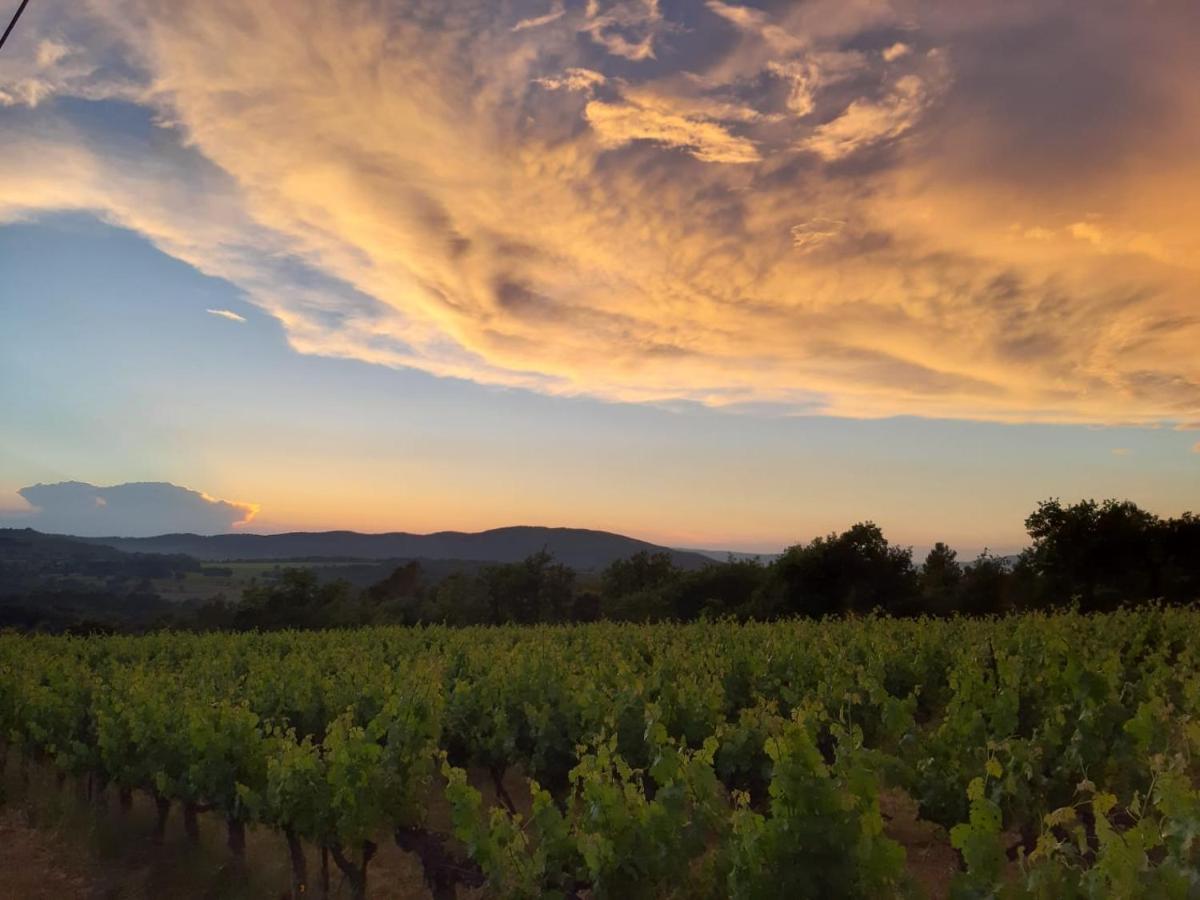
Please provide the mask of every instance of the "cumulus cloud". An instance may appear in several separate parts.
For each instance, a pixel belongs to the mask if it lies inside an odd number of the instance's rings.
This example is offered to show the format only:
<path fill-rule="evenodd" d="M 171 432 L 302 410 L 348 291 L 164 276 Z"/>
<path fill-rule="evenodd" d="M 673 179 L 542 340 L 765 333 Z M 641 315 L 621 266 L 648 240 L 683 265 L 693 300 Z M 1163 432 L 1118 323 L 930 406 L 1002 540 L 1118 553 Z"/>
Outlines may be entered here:
<path fill-rule="evenodd" d="M 1074 17 L 1066 0 L 1014 5 L 918 0 L 900 12 L 874 0 L 757 3 L 754 8 L 713 0 L 688 16 L 651 0 L 593 0 L 574 4 L 385 2 L 138 0 L 48 1 L 30 6 L 26 39 L 0 58 L 0 224 L 61 210 L 86 211 L 143 235 L 165 252 L 237 285 L 251 302 L 279 319 L 294 349 L 559 394 L 727 405 L 765 404 L 858 417 L 906 414 L 1016 421 L 1151 423 L 1200 420 L 1200 227 L 1185 211 L 1200 202 L 1200 92 L 1189 77 L 1197 24 L 1168 3 L 1140 12 L 1115 4 Z"/>
<path fill-rule="evenodd" d="M 226 309 L 210 309 L 204 310 L 208 313 L 215 316 L 225 318 L 234 322 L 243 323 L 247 321 L 245 317 L 233 311 Z"/>
<path fill-rule="evenodd" d="M 117 536 L 130 537 L 182 532 L 205 534 L 223 533 L 249 524 L 259 509 L 253 504 L 221 500 L 193 490 L 167 483 L 152 482 L 119 484 L 105 487 L 79 482 L 63 482 L 54 484 L 39 484 L 21 488 L 17 493 L 32 507 L 31 512 L 18 517 L 22 524 L 44 531 L 85 536 Z"/>

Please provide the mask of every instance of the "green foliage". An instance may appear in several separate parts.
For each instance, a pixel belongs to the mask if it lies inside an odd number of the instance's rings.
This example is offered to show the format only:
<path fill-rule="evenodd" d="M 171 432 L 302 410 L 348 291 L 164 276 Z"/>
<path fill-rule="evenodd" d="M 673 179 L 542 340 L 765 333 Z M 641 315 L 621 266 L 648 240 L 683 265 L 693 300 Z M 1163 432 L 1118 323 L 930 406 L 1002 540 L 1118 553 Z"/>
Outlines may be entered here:
<path fill-rule="evenodd" d="M 799 716 L 766 741 L 765 750 L 773 765 L 768 813 L 764 815 L 750 808 L 746 795 L 741 795 L 733 819 L 734 838 L 729 848 L 728 896 L 750 900 L 780 897 L 814 898 L 825 897 L 896 896 L 904 892 L 904 849 L 884 836 L 874 773 L 857 758 L 852 747 L 845 747 L 834 769 L 827 766 L 818 749 L 808 721 Z"/>
<path fill-rule="evenodd" d="M 1200 522 L 1188 512 L 1179 519 L 1163 520 L 1127 501 L 1107 500 L 1101 503 L 1089 499 L 1066 507 L 1057 498 L 1042 502 L 1026 520 L 1026 528 L 1033 542 L 1029 561 L 1042 580 L 1038 588 L 1044 596 L 1061 601 L 1077 595 L 1084 611 L 1111 609 L 1125 602 L 1153 599 L 1188 601 L 1200 599 Z"/>
<path fill-rule="evenodd" d="M 443 763 L 443 775 L 446 781 L 445 796 L 451 807 L 454 834 L 464 845 L 469 855 L 483 870 L 491 887 L 499 896 L 523 900 L 567 896 L 572 874 L 579 866 L 564 818 L 547 792 L 535 782 L 530 783 L 532 806 L 528 823 L 518 814 L 511 814 L 501 809 L 485 810 L 481 793 L 469 785 L 465 771 Z"/>
<path fill-rule="evenodd" d="M 508 897 L 850 897 L 907 895 L 906 861 L 880 809 L 881 790 L 907 791 L 923 817 L 947 828 L 964 865 L 953 889 L 958 897 L 1196 897 L 1200 867 L 1200 610 L 1163 606 L 1101 614 L 1032 614 L 1002 618 L 895 619 L 877 615 L 846 619 L 639 625 L 376 628 L 339 631 L 70 638 L 0 634 L 0 739 L 21 756 L 172 802 L 213 807 L 232 822 L 268 825 L 328 848 L 359 894 L 374 844 L 402 830 L 420 847 L 442 846 L 424 812 L 445 797 L 465 858 L 436 871 L 481 872 L 493 895 Z M 514 771 L 528 776 L 529 802 L 486 803 L 477 779 L 511 782 Z"/>
<path fill-rule="evenodd" d="M 187 751 L 187 761 L 180 793 L 186 799 L 210 804 L 230 819 L 247 821 L 253 814 L 244 801 L 246 795 L 259 796 L 266 787 L 267 773 L 264 740 L 260 718 L 241 701 L 222 699 L 207 703 L 188 703 L 184 709 L 184 745 Z"/>
<path fill-rule="evenodd" d="M 289 568 L 283 570 L 275 581 L 253 583 L 243 591 L 242 601 L 233 612 L 234 623 L 239 627 L 267 629 L 316 627 L 358 623 L 361 619 L 356 610 L 350 585 L 342 581 L 321 583 L 313 569 Z"/>
<path fill-rule="evenodd" d="M 542 551 L 519 563 L 487 567 L 481 576 L 488 589 L 493 623 L 509 622 L 525 623 L 566 621 L 573 598 L 575 572 L 566 566 L 553 562 L 553 558 L 547 551 Z"/>
<path fill-rule="evenodd" d="M 907 612 L 912 609 L 917 593 L 917 578 L 909 549 L 890 545 L 876 524 L 866 522 L 857 524 L 844 532 L 814 539 L 810 544 L 790 547 L 773 565 L 762 609 L 766 612 L 818 617 L 843 613 L 865 613 L 878 609 Z"/>
<path fill-rule="evenodd" d="M 925 611 L 937 615 L 949 614 L 957 608 L 963 573 L 962 565 L 957 561 L 957 553 L 944 543 L 938 541 L 929 552 L 920 570 L 919 577 L 922 603 Z"/>
<path fill-rule="evenodd" d="M 992 896 L 1002 884 L 1007 858 L 1002 832 L 1002 810 L 1000 804 L 987 795 L 988 778 L 1000 778 L 1003 769 L 994 758 L 988 758 L 986 776 L 972 779 L 967 790 L 970 807 L 968 822 L 956 825 L 950 832 L 952 846 L 962 854 L 966 872 L 955 880 L 954 896 L 960 898 Z"/>

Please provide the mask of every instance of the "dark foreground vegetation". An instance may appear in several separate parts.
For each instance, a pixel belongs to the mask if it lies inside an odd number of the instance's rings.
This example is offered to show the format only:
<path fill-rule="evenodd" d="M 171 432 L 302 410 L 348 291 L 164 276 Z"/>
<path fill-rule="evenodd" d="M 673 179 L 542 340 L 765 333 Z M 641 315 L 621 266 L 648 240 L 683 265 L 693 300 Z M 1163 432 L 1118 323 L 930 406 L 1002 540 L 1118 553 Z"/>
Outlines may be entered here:
<path fill-rule="evenodd" d="M 577 572 L 544 551 L 512 564 L 404 562 L 390 571 L 380 564 L 280 566 L 211 601 L 167 602 L 156 580 L 228 575 L 231 564 L 201 563 L 187 556 L 123 553 L 107 547 L 50 537 L 0 540 L 0 626 L 47 631 L 139 631 L 165 627 L 194 630 L 317 628 L 378 624 L 519 624 L 609 621 L 689 621 L 729 617 L 744 620 L 878 613 L 894 616 L 984 615 L 1070 608 L 1090 613 L 1151 602 L 1185 603 L 1200 599 L 1200 518 L 1189 513 L 1165 520 L 1121 500 L 1068 505 L 1052 500 L 1041 503 L 1025 522 L 1031 545 L 1017 557 L 982 556 L 964 563 L 947 545 L 938 543 L 921 562 L 908 549 L 891 544 L 876 525 L 869 522 L 792 547 L 769 561 L 735 558 L 682 569 L 669 553 L 638 552 L 597 572 Z"/>
<path fill-rule="evenodd" d="M 255 897 L 395 896 L 384 860 L 404 855 L 435 898 L 890 898 L 894 897 L 1193 898 L 1200 887 L 1200 611 L 1154 606 L 1111 613 L 939 619 L 864 618 L 642 625 L 375 628 L 314 632 L 73 637 L 0 634 L 0 766 L 17 797 L 31 781 L 88 804 L 141 811 L 142 840 L 158 847 L 180 829 L 202 854 L 202 835 L 221 823 L 229 865 L 217 896 L 251 896 L 234 885 L 287 855 L 290 866 Z M 943 875 L 926 866 L 935 852 L 950 863 Z M 205 896 L 184 887 L 171 896 Z"/>

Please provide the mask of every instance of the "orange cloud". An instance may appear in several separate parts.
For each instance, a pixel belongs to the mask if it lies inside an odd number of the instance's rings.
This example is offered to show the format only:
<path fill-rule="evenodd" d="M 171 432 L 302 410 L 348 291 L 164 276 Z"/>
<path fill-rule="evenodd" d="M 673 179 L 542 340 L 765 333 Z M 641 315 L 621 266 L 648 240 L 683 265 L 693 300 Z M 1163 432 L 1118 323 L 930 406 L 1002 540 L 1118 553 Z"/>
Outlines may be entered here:
<path fill-rule="evenodd" d="M 917 124 L 928 106 L 935 101 L 945 88 L 948 77 L 944 58 L 936 51 L 930 51 L 931 73 L 924 77 L 910 73 L 898 78 L 887 93 L 878 100 L 856 99 L 836 118 L 819 126 L 801 145 L 828 160 L 840 159 L 872 145 L 903 135 Z"/>
<path fill-rule="evenodd" d="M 720 125 L 701 118 L 677 114 L 667 109 L 627 102 L 615 103 L 591 101 L 585 109 L 585 117 L 594 130 L 602 147 L 615 149 L 636 140 L 646 140 L 666 146 L 683 148 L 700 160 L 706 162 L 740 164 L 758 162 L 760 157 L 752 142 L 732 134 Z"/>
<path fill-rule="evenodd" d="M 966 4 L 952 17 L 929 4 L 902 20 L 884 4 L 770 4 L 758 10 L 710 0 L 688 30 L 649 0 L 595 1 L 522 19 L 486 3 L 391 17 L 374 4 L 248 1 L 231 14 L 218 3 L 97 0 L 94 12 L 49 0 L 36 15 L 64 23 L 71 52 L 26 50 L 0 62 L 1 136 L 8 174 L 0 185 L 0 222 L 63 209 L 89 211 L 144 235 L 166 252 L 239 285 L 251 301 L 281 320 L 294 349 L 541 391 L 635 401 L 680 399 L 715 405 L 768 402 L 800 411 L 856 416 L 917 415 L 1012 421 L 1123 423 L 1195 421 L 1200 413 L 1198 219 L 1182 213 L 1200 203 L 1200 163 L 1194 153 L 1200 98 L 1189 72 L 1187 29 L 1166 5 L 1140 15 L 1114 8 L 1080 20 L 1038 62 L 1062 76 L 1023 87 L 988 35 L 1037 24 L 1053 11 Z M 158 125 L 160 141 L 138 141 L 55 105 L 55 96 L 129 100 Z M 1065 120 L 1097 89 L 1083 77 L 1114 80 L 1086 122 Z M 1133 45 L 1114 58 L 1112 36 L 1130 32 Z M 1107 115 L 1108 131 L 1081 136 Z"/>
<path fill-rule="evenodd" d="M 603 5 L 597 0 L 588 0 L 586 11 L 586 23 L 581 30 L 589 34 L 594 41 L 612 54 L 634 61 L 648 60 L 655 56 L 654 44 L 664 22 L 657 0 L 616 0 Z"/>

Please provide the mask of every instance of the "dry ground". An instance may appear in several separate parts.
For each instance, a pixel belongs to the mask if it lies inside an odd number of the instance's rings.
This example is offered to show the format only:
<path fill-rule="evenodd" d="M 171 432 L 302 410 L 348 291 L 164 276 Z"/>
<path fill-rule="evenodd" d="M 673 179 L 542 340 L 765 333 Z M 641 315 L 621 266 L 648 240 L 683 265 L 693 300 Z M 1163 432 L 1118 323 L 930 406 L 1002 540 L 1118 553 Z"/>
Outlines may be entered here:
<path fill-rule="evenodd" d="M 6 784 L 9 801 L 0 807 L 0 900 L 279 900 L 288 896 L 290 876 L 286 847 L 281 836 L 268 829 L 248 829 L 246 852 L 248 873 L 235 870 L 225 847 L 223 822 L 211 815 L 200 816 L 201 840 L 197 847 L 185 838 L 178 808 L 173 808 L 163 844 L 152 841 L 154 810 L 148 798 L 135 794 L 133 810 L 121 813 L 113 796 L 107 803 L 88 803 L 72 783 L 59 787 L 49 772 L 32 772 L 28 788 L 10 771 Z M 959 862 L 943 828 L 919 819 L 916 802 L 901 791 L 887 791 L 880 798 L 888 835 L 905 846 L 910 872 L 929 900 L 944 900 Z M 383 841 L 369 871 L 370 900 L 426 900 L 429 896 L 416 858 L 397 849 L 391 841 Z M 528 793 L 518 773 L 510 772 L 504 781 L 518 808 L 528 807 Z M 310 893 L 316 895 L 318 853 L 308 848 Z M 341 878 L 335 867 L 330 875 L 335 897 L 349 897 L 349 890 L 339 890 Z M 486 777 L 472 778 L 488 800 L 495 800 Z M 448 809 L 430 809 L 431 820 L 448 819 Z"/>
<path fill-rule="evenodd" d="M 234 865 L 225 846 L 225 825 L 214 815 L 200 815 L 200 845 L 187 842 L 178 807 L 173 807 L 162 844 L 153 842 L 154 808 L 149 798 L 135 794 L 132 810 L 120 812 L 114 795 L 103 804 L 82 800 L 71 782 L 60 789 L 45 773 L 33 773 L 28 789 L 8 779 L 9 799 L 0 809 L 0 900 L 265 900 L 279 900 L 290 892 L 290 867 L 284 839 L 270 829 L 247 829 L 245 872 Z M 418 860 L 383 841 L 369 869 L 370 900 L 425 900 L 430 896 L 424 885 Z M 320 854 L 308 847 L 310 893 L 315 896 Z M 331 863 L 331 885 L 334 897 L 349 897 L 349 889 L 340 889 L 341 875 Z"/>

